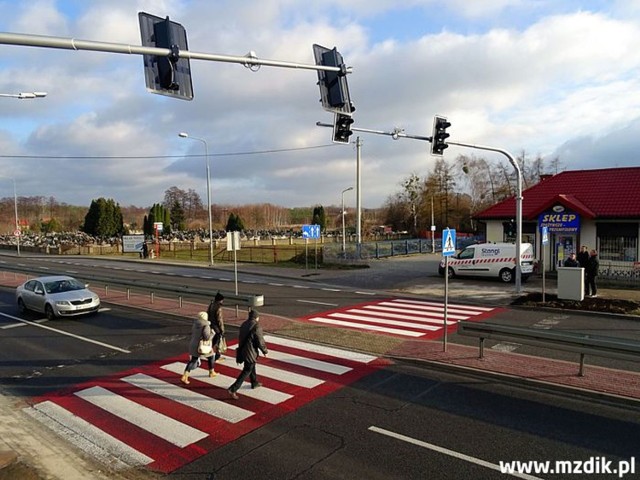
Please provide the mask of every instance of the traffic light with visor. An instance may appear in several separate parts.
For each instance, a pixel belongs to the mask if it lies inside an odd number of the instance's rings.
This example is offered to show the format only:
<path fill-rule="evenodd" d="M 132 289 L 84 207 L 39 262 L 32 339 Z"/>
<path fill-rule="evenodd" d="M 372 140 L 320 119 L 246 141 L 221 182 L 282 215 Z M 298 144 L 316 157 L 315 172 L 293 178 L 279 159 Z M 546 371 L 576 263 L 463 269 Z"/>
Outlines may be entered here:
<path fill-rule="evenodd" d="M 354 133 L 351 129 L 351 125 L 354 121 L 351 116 L 339 113 L 336 113 L 334 117 L 333 136 L 333 142 L 338 143 L 349 144 L 349 137 Z"/>
<path fill-rule="evenodd" d="M 451 123 L 447 121 L 446 117 L 439 116 L 435 116 L 432 135 L 431 150 L 431 155 L 443 155 L 444 149 L 448 148 L 449 145 L 446 143 L 446 139 L 450 136 L 445 130 L 450 127 Z"/>

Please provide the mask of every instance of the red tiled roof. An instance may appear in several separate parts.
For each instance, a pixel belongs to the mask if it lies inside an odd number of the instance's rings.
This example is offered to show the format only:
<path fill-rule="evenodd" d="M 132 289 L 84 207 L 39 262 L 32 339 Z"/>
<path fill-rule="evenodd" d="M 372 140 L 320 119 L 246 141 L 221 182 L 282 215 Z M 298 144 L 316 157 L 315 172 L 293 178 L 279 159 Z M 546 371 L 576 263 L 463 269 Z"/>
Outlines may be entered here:
<path fill-rule="evenodd" d="M 571 210 L 575 211 L 588 218 L 640 218 L 640 167 L 565 171 L 543 180 L 537 184 L 523 191 L 523 219 L 535 219 L 542 212 L 548 210 L 554 205 L 559 203 Z M 494 205 L 474 216 L 478 219 L 514 218 L 516 209 L 515 198 L 512 197 Z"/>

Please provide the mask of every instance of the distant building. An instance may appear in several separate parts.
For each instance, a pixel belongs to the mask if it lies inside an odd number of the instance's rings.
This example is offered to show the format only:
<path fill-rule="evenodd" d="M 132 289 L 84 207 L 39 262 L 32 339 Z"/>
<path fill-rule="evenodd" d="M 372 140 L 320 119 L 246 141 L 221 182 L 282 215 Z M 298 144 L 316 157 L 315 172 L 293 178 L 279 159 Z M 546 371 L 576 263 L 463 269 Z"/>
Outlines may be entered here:
<path fill-rule="evenodd" d="M 547 226 L 549 234 L 548 243 L 544 250 L 545 271 L 555 270 L 570 253 L 579 251 L 581 244 L 598 251 L 603 276 L 640 278 L 640 270 L 638 238 L 640 234 L 640 167 L 566 171 L 552 176 L 546 176 L 537 184 L 523 191 L 522 214 L 523 220 L 522 233 L 523 241 L 534 244 L 537 259 L 541 259 L 541 226 Z M 496 204 L 475 215 L 476 219 L 485 224 L 487 242 L 515 241 L 515 227 L 516 203 L 513 197 Z"/>

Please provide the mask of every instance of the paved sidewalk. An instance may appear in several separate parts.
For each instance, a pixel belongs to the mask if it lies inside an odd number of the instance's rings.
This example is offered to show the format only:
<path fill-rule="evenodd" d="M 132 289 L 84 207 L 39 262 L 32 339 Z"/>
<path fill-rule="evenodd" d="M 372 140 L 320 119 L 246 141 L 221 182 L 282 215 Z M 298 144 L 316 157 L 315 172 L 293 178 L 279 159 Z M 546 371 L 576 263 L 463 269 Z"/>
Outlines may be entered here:
<path fill-rule="evenodd" d="M 578 364 L 576 363 L 486 349 L 484 359 L 478 358 L 478 348 L 450 343 L 444 352 L 442 341 L 410 340 L 363 332 L 354 332 L 344 335 L 344 330 L 299 321 L 261 312 L 261 323 L 265 331 L 273 334 L 360 351 L 378 355 L 430 363 L 440 368 L 464 368 L 477 373 L 492 375 L 518 382 L 535 382 L 549 387 L 566 389 L 588 395 L 620 399 L 640 405 L 640 373 L 586 365 L 585 376 L 578 376 Z M 106 291 L 98 291 L 104 303 L 144 309 L 190 318 L 194 318 L 199 311 L 206 310 L 208 304 L 202 303 L 179 302 L 178 297 L 166 298 L 162 296 L 136 293 L 111 287 Z M 4 435 L 0 435 L 0 479 L 2 470 L 2 462 L 10 464 L 16 458 L 12 453 L 16 444 L 6 440 Z M 238 326 L 245 320 L 247 312 L 241 310 L 236 318 L 235 308 L 225 307 L 225 323 Z M 24 281 L 25 275 L 0 273 L 0 285 L 14 287 Z M 102 478 L 103 472 L 91 471 L 90 478 Z M 282 276 L 287 276 L 287 272 L 279 270 Z M 66 479 L 73 476 L 60 476 Z M 301 272 L 294 272 L 299 277 Z"/>

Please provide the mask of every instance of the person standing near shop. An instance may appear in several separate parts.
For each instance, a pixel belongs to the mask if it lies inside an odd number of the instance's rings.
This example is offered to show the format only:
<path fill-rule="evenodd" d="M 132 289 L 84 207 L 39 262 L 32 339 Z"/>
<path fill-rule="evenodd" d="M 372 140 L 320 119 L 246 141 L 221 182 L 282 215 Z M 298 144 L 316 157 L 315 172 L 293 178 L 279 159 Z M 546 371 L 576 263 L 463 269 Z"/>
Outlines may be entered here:
<path fill-rule="evenodd" d="M 576 259 L 576 257 L 575 253 L 571 253 L 567 259 L 565 260 L 564 265 L 566 267 L 579 267 L 579 263 Z"/>
<path fill-rule="evenodd" d="M 594 298 L 597 297 L 597 293 L 596 278 L 599 272 L 599 262 L 597 252 L 596 250 L 591 250 L 589 258 L 585 269 L 586 281 L 585 290 L 586 288 L 586 296 Z"/>
<path fill-rule="evenodd" d="M 590 257 L 588 247 L 584 245 L 581 247 L 581 251 L 577 254 L 577 260 L 581 268 L 585 268 L 586 270 L 587 263 Z"/>
<path fill-rule="evenodd" d="M 255 310 L 251 310 L 247 320 L 241 325 L 239 333 L 239 342 L 236 351 L 236 362 L 239 364 L 243 363 L 243 369 L 234 383 L 229 387 L 228 392 L 233 399 L 238 399 L 237 393 L 246 378 L 249 376 L 252 390 L 261 386 L 257 380 L 256 369 L 256 365 L 260 350 L 266 358 L 268 353 L 268 349 L 265 342 L 261 326 L 259 324 L 259 313 Z"/>

